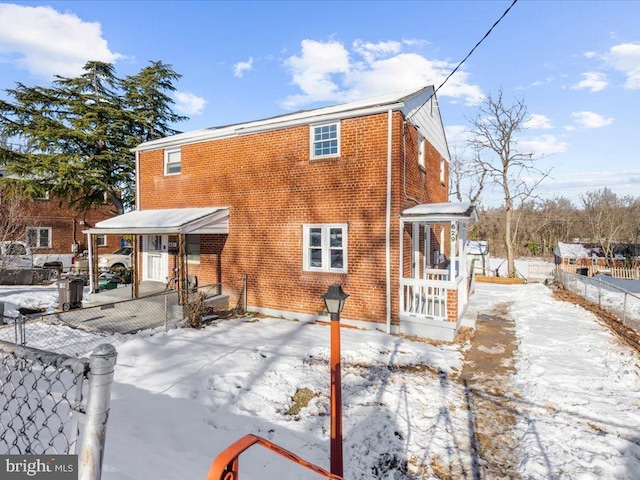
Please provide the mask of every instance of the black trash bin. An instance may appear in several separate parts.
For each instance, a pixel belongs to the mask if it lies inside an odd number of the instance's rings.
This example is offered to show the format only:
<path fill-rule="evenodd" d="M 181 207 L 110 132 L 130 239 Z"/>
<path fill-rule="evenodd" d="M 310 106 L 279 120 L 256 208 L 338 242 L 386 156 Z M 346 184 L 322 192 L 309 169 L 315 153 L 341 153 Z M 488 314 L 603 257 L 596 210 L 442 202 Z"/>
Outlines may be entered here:
<path fill-rule="evenodd" d="M 73 308 L 82 308 L 82 302 L 84 283 L 83 279 L 75 278 L 66 278 L 58 281 L 59 305 L 60 309 L 64 311 L 68 311 Z"/>

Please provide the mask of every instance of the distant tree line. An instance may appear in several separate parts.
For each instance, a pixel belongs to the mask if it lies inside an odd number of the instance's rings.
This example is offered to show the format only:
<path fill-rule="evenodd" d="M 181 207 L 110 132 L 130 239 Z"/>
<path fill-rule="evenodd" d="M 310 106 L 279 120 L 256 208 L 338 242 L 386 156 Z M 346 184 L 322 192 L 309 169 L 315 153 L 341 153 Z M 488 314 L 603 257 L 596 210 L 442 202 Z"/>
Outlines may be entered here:
<path fill-rule="evenodd" d="M 513 210 L 512 219 L 517 225 L 514 247 L 516 256 L 551 257 L 557 242 L 570 243 L 574 241 L 600 246 L 607 259 L 611 261 L 615 254 L 615 246 L 623 244 L 640 244 L 640 197 L 620 196 L 608 187 L 600 190 L 585 192 L 577 205 L 565 197 L 559 197 L 549 200 L 531 200 L 523 203 Z M 504 239 L 505 211 L 503 207 L 480 209 L 480 222 L 471 227 L 470 237 L 476 239 L 489 241 L 492 256 L 505 256 Z"/>

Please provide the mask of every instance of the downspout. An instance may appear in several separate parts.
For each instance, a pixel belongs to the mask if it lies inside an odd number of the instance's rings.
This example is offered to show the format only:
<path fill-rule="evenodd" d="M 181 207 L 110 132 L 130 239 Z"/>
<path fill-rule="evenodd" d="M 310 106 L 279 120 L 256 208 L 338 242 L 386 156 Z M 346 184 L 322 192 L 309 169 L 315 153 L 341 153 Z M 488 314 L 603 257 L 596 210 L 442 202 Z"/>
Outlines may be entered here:
<path fill-rule="evenodd" d="M 140 202 L 139 193 L 140 189 L 139 182 L 139 152 L 137 149 L 135 152 L 135 210 L 139 210 L 140 208 Z"/>
<path fill-rule="evenodd" d="M 388 128 L 387 151 L 387 191 L 386 214 L 386 234 L 385 236 L 386 248 L 386 333 L 391 334 L 391 269 L 390 260 L 391 255 L 390 248 L 391 226 L 392 188 L 391 182 L 392 178 L 392 124 L 393 112 L 390 108 L 388 111 Z"/>

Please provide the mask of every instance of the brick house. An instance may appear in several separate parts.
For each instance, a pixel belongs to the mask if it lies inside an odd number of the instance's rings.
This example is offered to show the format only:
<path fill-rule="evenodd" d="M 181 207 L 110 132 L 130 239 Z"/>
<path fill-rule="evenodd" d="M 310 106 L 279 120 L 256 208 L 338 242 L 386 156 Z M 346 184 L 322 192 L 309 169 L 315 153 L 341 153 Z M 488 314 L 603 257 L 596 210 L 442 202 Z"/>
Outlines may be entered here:
<path fill-rule="evenodd" d="M 42 261 L 46 261 L 48 255 L 80 253 L 88 249 L 87 238 L 82 232 L 86 228 L 94 225 L 98 222 L 114 216 L 109 206 L 90 210 L 85 212 L 79 212 L 71 207 L 66 202 L 47 196 L 43 198 L 22 198 L 14 205 L 10 207 L 11 225 L 1 229 L 2 240 L 26 241 L 30 244 L 33 253 L 42 257 Z M 119 247 L 121 235 L 101 235 L 96 238 L 99 253 L 111 252 Z M 0 202 L 10 202 L 4 196 L 0 184 Z M 0 167 L 0 179 L 6 176 L 4 168 Z"/>
<path fill-rule="evenodd" d="M 137 176 L 136 211 L 98 224 L 88 234 L 129 233 L 139 236 L 137 269 L 139 281 L 164 281 L 176 262 L 181 278 L 196 274 L 200 285 L 217 283 L 248 275 L 248 309 L 272 315 L 311 321 L 326 315 L 321 297 L 331 283 L 339 283 L 350 296 L 342 314 L 343 321 L 357 326 L 452 340 L 468 303 L 469 285 L 464 250 L 467 223 L 477 217 L 471 204 L 448 204 L 449 153 L 437 102 L 432 86 L 417 91 L 300 112 L 239 124 L 189 132 L 145 143 L 136 148 Z"/>

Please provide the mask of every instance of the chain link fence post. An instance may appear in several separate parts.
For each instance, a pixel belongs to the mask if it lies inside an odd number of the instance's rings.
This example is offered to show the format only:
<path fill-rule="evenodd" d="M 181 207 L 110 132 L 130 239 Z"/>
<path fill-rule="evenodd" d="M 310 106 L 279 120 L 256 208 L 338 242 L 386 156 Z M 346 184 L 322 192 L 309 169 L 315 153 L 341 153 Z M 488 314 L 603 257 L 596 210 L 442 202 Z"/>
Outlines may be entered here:
<path fill-rule="evenodd" d="M 117 356 L 116 348 L 109 344 L 102 344 L 95 349 L 90 358 L 89 388 L 86 415 L 86 425 L 80 455 L 79 480 L 101 480 L 102 466 L 106 436 L 106 426 L 108 417 L 112 383 Z"/>
<path fill-rule="evenodd" d="M 15 344 L 20 345 L 26 345 L 25 324 L 25 319 L 23 315 L 19 314 L 15 319 L 15 325 L 14 323 L 15 333 Z"/>

